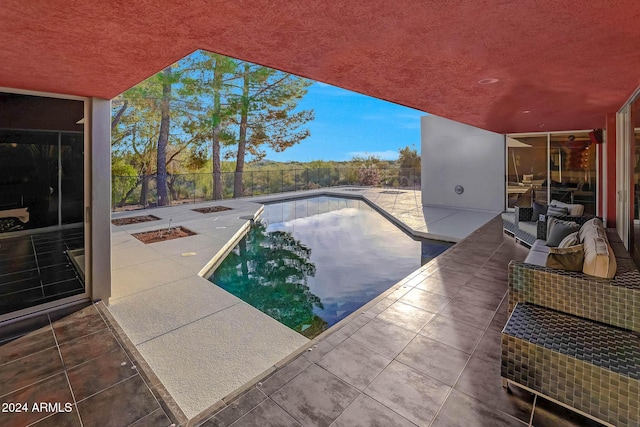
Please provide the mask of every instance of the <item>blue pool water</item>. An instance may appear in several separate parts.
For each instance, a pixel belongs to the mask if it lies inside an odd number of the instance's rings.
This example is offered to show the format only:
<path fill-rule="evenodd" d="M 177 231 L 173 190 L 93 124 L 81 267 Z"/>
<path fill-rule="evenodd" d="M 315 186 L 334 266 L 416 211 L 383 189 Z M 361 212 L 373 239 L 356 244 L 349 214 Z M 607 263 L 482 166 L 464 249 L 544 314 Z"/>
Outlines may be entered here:
<path fill-rule="evenodd" d="M 209 280 L 284 324 L 310 338 L 317 335 L 374 298 L 429 260 L 449 247 L 450 243 L 429 240 L 415 241 L 361 200 L 330 197 L 315 197 L 265 205 L 265 210 L 260 219 L 213 273 Z"/>

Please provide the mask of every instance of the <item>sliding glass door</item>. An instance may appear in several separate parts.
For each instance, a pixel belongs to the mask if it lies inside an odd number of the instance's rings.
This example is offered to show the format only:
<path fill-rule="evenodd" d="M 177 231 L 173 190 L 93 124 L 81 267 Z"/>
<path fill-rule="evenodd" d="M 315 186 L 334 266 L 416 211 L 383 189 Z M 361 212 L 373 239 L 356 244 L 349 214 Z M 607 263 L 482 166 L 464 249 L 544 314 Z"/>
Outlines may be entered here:
<path fill-rule="evenodd" d="M 596 210 L 597 151 L 588 131 L 545 133 L 507 136 L 507 182 L 506 186 L 507 198 L 507 210 L 516 206 L 531 206 L 532 201 L 547 204 L 554 200 L 570 203 L 579 203 L 585 205 L 585 212 L 594 214 Z"/>
<path fill-rule="evenodd" d="M 85 174 L 84 101 L 0 92 L 0 319 L 28 309 L 86 293 L 84 273 L 85 230 L 84 226 L 85 196 Z"/>

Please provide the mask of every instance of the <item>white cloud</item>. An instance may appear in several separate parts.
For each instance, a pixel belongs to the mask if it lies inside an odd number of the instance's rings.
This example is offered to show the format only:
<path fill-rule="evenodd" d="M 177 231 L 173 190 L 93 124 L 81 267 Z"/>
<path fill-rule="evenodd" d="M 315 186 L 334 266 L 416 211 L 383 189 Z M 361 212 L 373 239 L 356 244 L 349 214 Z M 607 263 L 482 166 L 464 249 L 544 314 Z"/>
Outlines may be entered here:
<path fill-rule="evenodd" d="M 363 152 L 365 151 L 351 152 L 347 153 L 349 158 L 358 157 L 363 157 L 374 156 L 379 158 L 383 160 L 396 160 L 400 157 L 398 151 L 390 150 L 385 151 Z"/>

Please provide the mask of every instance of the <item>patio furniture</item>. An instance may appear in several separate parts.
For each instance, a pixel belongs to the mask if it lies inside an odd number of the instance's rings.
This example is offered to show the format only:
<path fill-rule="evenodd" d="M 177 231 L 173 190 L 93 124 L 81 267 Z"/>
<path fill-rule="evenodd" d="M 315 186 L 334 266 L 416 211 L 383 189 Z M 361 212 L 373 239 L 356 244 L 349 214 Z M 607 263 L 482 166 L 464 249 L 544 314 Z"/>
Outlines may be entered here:
<path fill-rule="evenodd" d="M 540 218 L 534 218 L 534 211 L 533 207 L 516 207 L 514 214 L 514 232 L 512 233 L 518 241 L 524 244 L 530 248 L 537 239 L 546 240 L 547 232 L 547 216 Z M 564 215 L 556 216 L 556 218 L 566 221 L 571 221 L 576 222 L 580 226 L 596 216 L 588 214 L 584 214 L 584 206 L 575 204 L 567 204 L 553 199 L 549 206 L 569 207 L 569 215 Z M 510 216 L 503 215 L 503 229 L 508 230 L 510 220 Z"/>
<path fill-rule="evenodd" d="M 515 236 L 516 231 L 515 218 L 515 212 L 504 212 L 500 215 L 502 216 L 503 224 L 503 231 L 508 233 L 509 235 L 514 236 Z"/>
<path fill-rule="evenodd" d="M 576 410 L 598 421 L 618 426 L 638 426 L 640 422 L 640 273 L 614 230 L 606 230 L 607 248 L 602 247 L 602 233 L 598 230 L 592 238 L 600 245 L 598 250 L 614 258 L 617 268 L 612 278 L 595 277 L 583 272 L 567 271 L 534 264 L 535 255 L 522 262 L 511 261 L 509 265 L 509 311 L 511 315 L 502 333 L 501 374 L 506 385 L 513 384 L 551 399 L 571 409 Z M 537 264 L 541 258 L 538 253 Z"/>

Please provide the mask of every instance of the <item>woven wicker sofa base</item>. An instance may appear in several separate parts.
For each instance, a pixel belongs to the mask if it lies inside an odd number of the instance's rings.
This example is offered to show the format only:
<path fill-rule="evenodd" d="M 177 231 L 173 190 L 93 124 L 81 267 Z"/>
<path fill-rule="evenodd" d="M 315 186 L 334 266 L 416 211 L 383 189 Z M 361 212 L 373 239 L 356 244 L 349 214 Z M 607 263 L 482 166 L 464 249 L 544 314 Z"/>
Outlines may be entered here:
<path fill-rule="evenodd" d="M 530 304 L 517 304 L 502 334 L 501 376 L 508 380 L 604 423 L 617 426 L 640 426 L 640 343 L 638 334 L 596 322 Z"/>

